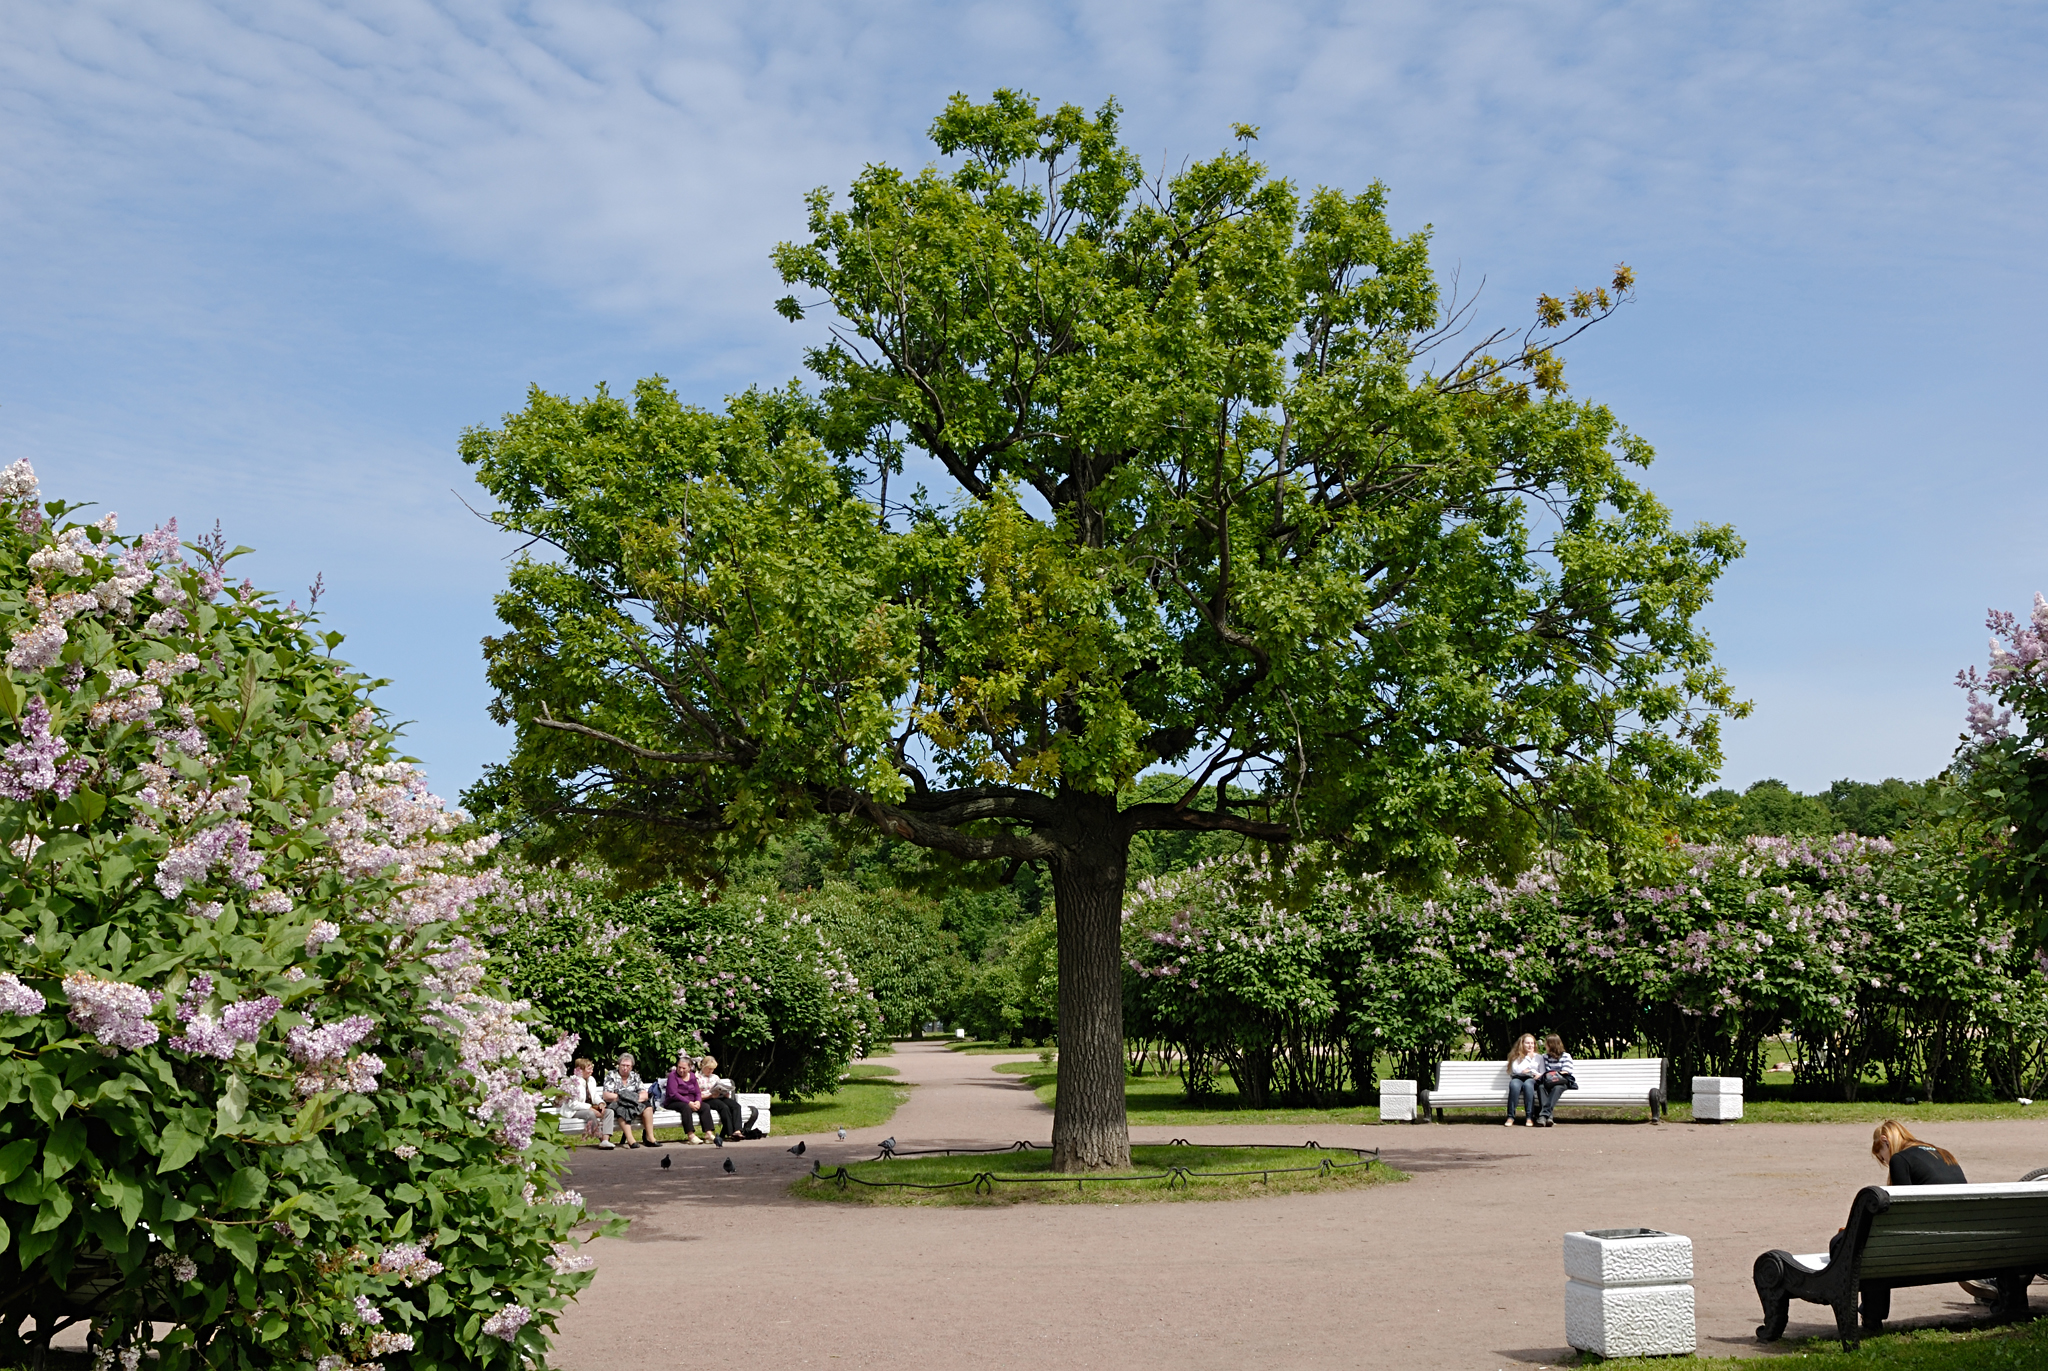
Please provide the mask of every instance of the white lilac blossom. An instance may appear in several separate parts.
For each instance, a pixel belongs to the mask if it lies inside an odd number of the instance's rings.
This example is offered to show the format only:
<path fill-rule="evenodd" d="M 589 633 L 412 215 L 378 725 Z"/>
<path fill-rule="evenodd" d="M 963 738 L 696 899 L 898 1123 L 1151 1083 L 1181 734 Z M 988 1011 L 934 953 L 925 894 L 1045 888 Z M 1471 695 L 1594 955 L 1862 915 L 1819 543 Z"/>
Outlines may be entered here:
<path fill-rule="evenodd" d="M 531 1311 L 517 1303 L 503 1306 L 482 1325 L 482 1332 L 510 1343 L 516 1338 L 520 1330 L 532 1317 Z"/>
<path fill-rule="evenodd" d="M 552 1254 L 546 1259 L 547 1265 L 559 1275 L 566 1275 L 592 1269 L 595 1264 L 594 1258 L 586 1252 L 579 1251 L 577 1244 L 570 1242 L 554 1242 L 552 1246 Z"/>
<path fill-rule="evenodd" d="M 39 492 L 39 481 L 29 459 L 20 459 L 0 471 L 0 503 L 15 504 L 35 500 Z"/>
<path fill-rule="evenodd" d="M 250 907 L 254 912 L 273 915 L 285 914 L 291 912 L 295 906 L 293 899 L 281 890 L 268 890 L 254 897 L 250 902 Z"/>
<path fill-rule="evenodd" d="M 473 1078 L 484 1100 L 473 1110 L 480 1119 L 496 1122 L 507 1145 L 521 1150 L 531 1142 L 544 1094 L 527 1087 L 535 1079 L 548 1088 L 560 1083 L 577 1040 L 571 1035 L 545 1048 L 522 1018 L 530 1006 L 527 1001 L 505 1001 L 479 993 L 486 954 L 465 937 L 458 937 L 425 958 L 432 972 L 422 980 L 423 988 L 437 997 L 425 1019 L 456 1038 L 460 1067 Z"/>
<path fill-rule="evenodd" d="M 12 973 L 0 973 L 0 1013 L 26 1017 L 38 1016 L 44 1012 L 47 1002 L 43 995 L 23 983 Z"/>
<path fill-rule="evenodd" d="M 370 1355 L 374 1357 L 402 1351 L 407 1352 L 414 1350 L 414 1339 L 411 1334 L 399 1332 L 379 1331 L 372 1335 L 369 1344 Z"/>
<path fill-rule="evenodd" d="M 316 922 L 309 928 L 304 941 L 305 952 L 310 955 L 317 953 L 320 949 L 340 936 L 341 930 L 338 925 L 330 921 L 322 920 Z"/>
<path fill-rule="evenodd" d="M 402 1160 L 410 1160 L 418 1156 L 420 1150 L 417 1146 L 409 1144 L 401 1144 L 395 1146 L 391 1149 L 394 1155 Z"/>
<path fill-rule="evenodd" d="M 71 1006 L 68 1016 L 73 1024 L 91 1034 L 104 1046 L 133 1050 L 154 1045 L 162 1034 L 146 1017 L 161 999 L 161 993 L 106 979 L 81 971 L 67 975 L 62 985 Z"/>
<path fill-rule="evenodd" d="M 375 1268 L 382 1273 L 397 1278 L 409 1288 L 442 1273 L 444 1265 L 427 1256 L 424 1244 L 396 1244 L 384 1250 Z"/>
<path fill-rule="evenodd" d="M 30 800 L 45 792 L 61 800 L 69 797 L 89 767 L 89 762 L 75 757 L 59 766 L 58 762 L 69 749 L 69 745 L 50 731 L 51 714 L 41 697 L 31 697 L 20 718 L 22 741 L 0 751 L 0 797 L 20 801 Z"/>

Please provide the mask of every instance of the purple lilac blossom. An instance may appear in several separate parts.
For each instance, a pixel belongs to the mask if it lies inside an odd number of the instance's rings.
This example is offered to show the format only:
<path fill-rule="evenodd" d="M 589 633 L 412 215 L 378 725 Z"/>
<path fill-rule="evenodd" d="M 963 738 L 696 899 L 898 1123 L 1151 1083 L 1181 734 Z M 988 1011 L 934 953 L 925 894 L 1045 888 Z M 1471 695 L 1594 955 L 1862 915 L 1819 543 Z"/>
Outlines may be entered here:
<path fill-rule="evenodd" d="M 59 767 L 56 762 L 70 749 L 64 741 L 50 732 L 50 713 L 41 697 L 31 697 L 21 717 L 22 741 L 0 752 L 0 796 L 22 802 L 46 791 L 61 800 L 70 796 L 90 764 L 81 758 L 74 758 Z"/>
<path fill-rule="evenodd" d="M 12 973 L 0 973 L 0 1012 L 23 1017 L 34 1017 L 43 1013 L 47 1005 L 45 997 L 32 988 L 25 985 Z"/>
<path fill-rule="evenodd" d="M 73 972 L 64 979 L 64 990 L 71 1004 L 68 1017 L 74 1025 L 94 1035 L 102 1045 L 134 1050 L 155 1044 L 162 1034 L 146 1017 L 161 998 L 160 993 L 97 977 L 85 972 Z"/>

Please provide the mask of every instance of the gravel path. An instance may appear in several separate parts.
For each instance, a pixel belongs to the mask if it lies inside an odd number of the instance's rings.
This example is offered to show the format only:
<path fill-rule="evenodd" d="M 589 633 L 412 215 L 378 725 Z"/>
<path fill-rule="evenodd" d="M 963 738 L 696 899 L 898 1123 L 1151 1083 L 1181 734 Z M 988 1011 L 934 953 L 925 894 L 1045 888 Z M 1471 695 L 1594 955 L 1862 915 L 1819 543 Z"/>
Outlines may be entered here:
<path fill-rule="evenodd" d="M 889 1062 L 917 1087 L 888 1126 L 810 1142 L 802 1161 L 785 1153 L 789 1138 L 733 1146 L 576 1153 L 575 1182 L 592 1202 L 633 1218 L 628 1239 L 596 1243 L 597 1281 L 565 1318 L 555 1361 L 567 1371 L 609 1371 L 683 1353 L 674 1329 L 713 1319 L 718 1362 L 754 1367 L 1049 1368 L 1487 1368 L 1541 1365 L 1564 1357 L 1560 1234 L 1571 1229 L 1644 1225 L 1693 1237 L 1702 1355 L 1752 1355 L 1759 1311 L 1748 1273 L 1764 1249 L 1819 1250 L 1843 1220 L 1856 1187 L 1883 1179 L 1868 1155 L 1869 1125 L 1570 1123 L 1535 1131 L 1474 1121 L 1437 1126 L 1139 1128 L 1133 1138 L 1371 1145 L 1414 1179 L 1405 1184 L 1241 1202 L 924 1209 L 843 1206 L 793 1199 L 786 1186 L 811 1163 L 870 1158 L 879 1139 L 894 1133 L 903 1147 L 1050 1139 L 1051 1115 L 1016 1078 L 991 1071 L 1002 1058 L 951 1053 L 938 1044 L 902 1044 Z M 2048 1161 L 2048 1124 L 2010 1121 L 1929 1125 L 1924 1131 L 1958 1154 L 1975 1180 L 2011 1179 Z M 1956 1321 L 1976 1311 L 1953 1286 L 1897 1292 L 1894 1323 Z M 1792 1336 L 1828 1333 L 1833 1319 L 1820 1306 L 1794 1304 Z M 740 1170 L 729 1178 L 718 1167 L 730 1155 Z"/>

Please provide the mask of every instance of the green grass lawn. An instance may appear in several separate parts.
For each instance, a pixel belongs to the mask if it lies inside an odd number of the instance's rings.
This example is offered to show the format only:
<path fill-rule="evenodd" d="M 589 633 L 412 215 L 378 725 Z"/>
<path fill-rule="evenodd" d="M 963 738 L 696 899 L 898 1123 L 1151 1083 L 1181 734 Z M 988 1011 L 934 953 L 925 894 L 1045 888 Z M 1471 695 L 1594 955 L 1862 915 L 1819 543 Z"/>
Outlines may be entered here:
<path fill-rule="evenodd" d="M 885 1124 L 907 1097 L 910 1084 L 890 1079 L 900 1074 L 894 1067 L 857 1061 L 834 1093 L 797 1102 L 776 1099 L 772 1106 L 774 1136 L 830 1133 L 841 1127 L 852 1129 Z M 671 1142 L 686 1136 L 683 1127 L 657 1128 L 656 1138 Z"/>
<path fill-rule="evenodd" d="M 1052 1203 L 1109 1204 L 1217 1200 L 1371 1185 L 1407 1178 L 1379 1161 L 1358 1166 L 1356 1153 L 1331 1149 L 1167 1146 L 1134 1145 L 1132 1170 L 1106 1174 L 1148 1177 L 1177 1167 L 1206 1172 L 1261 1172 L 1249 1175 L 1192 1177 L 1186 1185 L 1169 1185 L 1165 1179 L 1138 1179 L 1125 1183 L 1067 1183 L 1053 1178 L 1050 1150 L 875 1160 L 847 1166 L 848 1175 L 872 1182 L 889 1181 L 958 1186 L 948 1190 L 924 1191 L 875 1188 L 849 1183 L 842 1189 L 832 1172 L 803 1178 L 793 1185 L 792 1194 L 834 1202 L 909 1205 Z M 1046 1177 L 1017 1185 L 997 1182 L 990 1193 L 978 1195 L 965 1183 L 982 1172 L 1001 1177 Z M 1319 1167 L 1326 1158 L 1341 1167 L 1324 1176 L 1319 1170 L 1290 1171 L 1286 1168 Z"/>
<path fill-rule="evenodd" d="M 1024 1045 L 1014 1046 L 993 1042 L 969 1039 L 948 1041 L 948 1050 L 971 1055 L 1034 1055 L 1044 1049 L 1036 1045 Z"/>
<path fill-rule="evenodd" d="M 1290 1125 L 1378 1123 L 1379 1112 L 1373 1107 L 1239 1109 L 1238 1094 L 1227 1078 L 1220 1080 L 1218 1093 L 1207 1102 L 1189 1102 L 1177 1075 L 1149 1074 L 1126 1078 L 1127 1111 L 1131 1124 L 1169 1127 L 1208 1124 L 1265 1124 Z M 1962 1120 L 2048 1118 L 2048 1103 L 2025 1107 L 2012 1102 L 1973 1104 L 1920 1104 L 1893 1102 L 1808 1102 L 1771 1098 L 1773 1087 L 1765 1086 L 1765 1097 L 1745 1100 L 1745 1122 L 1840 1123 L 1873 1123 L 1894 1117 L 1909 1125 Z M 1001 1073 L 1023 1075 L 1044 1103 L 1054 1104 L 1057 1076 L 1037 1062 L 1010 1062 L 991 1067 Z M 1570 1110 L 1559 1113 L 1560 1121 L 1646 1121 L 1646 1109 Z M 1452 1124 L 1497 1124 L 1499 1112 L 1461 1108 L 1446 1116 Z M 1672 1122 L 1691 1122 L 1690 1104 L 1673 1103 L 1668 1116 Z"/>
<path fill-rule="evenodd" d="M 1752 1358 L 1658 1357 L 1605 1360 L 1587 1353 L 1563 1365 L 1614 1368 L 1618 1371 L 1671 1371 L 1688 1365 L 1720 1371 L 1918 1371 L 2016 1371 L 2048 1366 L 2048 1319 L 2039 1319 L 2015 1328 L 1961 1331 L 1934 1329 L 1886 1335 L 1865 1341 L 1854 1353 L 1844 1353 L 1836 1339 L 1813 1339 L 1796 1345 L 1797 1351 Z"/>

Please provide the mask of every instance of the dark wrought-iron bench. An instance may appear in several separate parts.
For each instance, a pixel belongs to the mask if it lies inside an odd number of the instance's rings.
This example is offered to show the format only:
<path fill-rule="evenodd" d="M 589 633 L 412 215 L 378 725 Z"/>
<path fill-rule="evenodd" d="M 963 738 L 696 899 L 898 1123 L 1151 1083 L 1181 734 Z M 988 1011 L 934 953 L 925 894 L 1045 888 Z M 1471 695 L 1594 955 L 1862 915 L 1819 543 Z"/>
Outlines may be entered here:
<path fill-rule="evenodd" d="M 1758 1341 L 1776 1341 L 1786 1329 L 1791 1298 L 1831 1306 L 1845 1350 L 1858 1346 L 1858 1298 L 1861 1294 L 1861 1335 L 1880 1333 L 1893 1289 L 1971 1279 L 1995 1282 L 2000 1294 L 1993 1311 L 2003 1319 L 2025 1315 L 2027 1283 L 2035 1273 L 2048 1270 L 2048 1184 L 2012 1183 L 1902 1187 L 1868 1186 L 1855 1196 L 1846 1225 L 1823 1254 L 1797 1255 L 1778 1249 L 1759 1256 L 1752 1272 L 1766 1321 L 1757 1329 Z"/>

